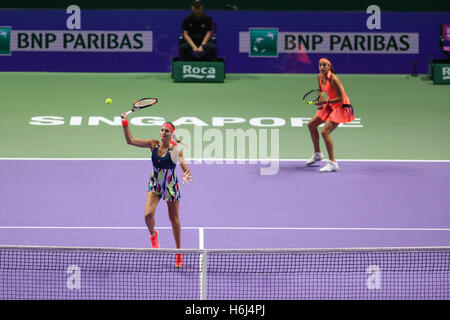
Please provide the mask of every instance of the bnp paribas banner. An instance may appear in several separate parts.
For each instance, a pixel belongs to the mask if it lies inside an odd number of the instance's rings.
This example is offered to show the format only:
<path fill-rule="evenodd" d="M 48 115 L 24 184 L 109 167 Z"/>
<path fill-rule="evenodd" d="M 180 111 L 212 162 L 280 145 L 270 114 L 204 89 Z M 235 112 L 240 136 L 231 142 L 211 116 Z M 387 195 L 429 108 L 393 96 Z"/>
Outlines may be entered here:
<path fill-rule="evenodd" d="M 206 10 L 216 23 L 216 37 L 219 56 L 225 58 L 226 73 L 316 73 L 318 58 L 325 56 L 332 60 L 338 73 L 386 73 L 391 74 L 428 73 L 428 59 L 445 58 L 439 47 L 441 24 L 450 24 L 450 12 L 385 12 L 378 6 L 362 7 L 350 12 L 292 12 L 210 11 Z M 28 10 L 0 9 L 0 71 L 97 72 L 172 72 L 172 57 L 177 57 L 182 20 L 191 10 L 86 10 L 77 6 L 71 6 L 64 10 Z"/>
<path fill-rule="evenodd" d="M 152 31 L 73 31 L 51 30 L 14 30 L 10 27 L 0 27 L 0 54 L 5 55 L 10 55 L 14 52 L 118 52 L 152 52 Z"/>
<path fill-rule="evenodd" d="M 248 52 L 250 57 L 278 57 L 279 53 L 310 53 L 308 54 L 321 53 L 331 54 L 335 53 L 356 54 L 419 54 L 419 33 L 370 33 L 328 32 L 324 33 L 312 32 L 283 32 L 278 30 L 278 28 L 250 28 L 248 32 L 239 32 L 239 52 Z"/>

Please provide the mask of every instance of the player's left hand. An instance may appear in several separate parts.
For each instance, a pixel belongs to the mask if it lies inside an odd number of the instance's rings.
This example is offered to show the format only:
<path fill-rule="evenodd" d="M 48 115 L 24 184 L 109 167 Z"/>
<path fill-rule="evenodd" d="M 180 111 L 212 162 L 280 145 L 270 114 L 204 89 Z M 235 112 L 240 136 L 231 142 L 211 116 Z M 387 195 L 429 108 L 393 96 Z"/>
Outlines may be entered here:
<path fill-rule="evenodd" d="M 315 102 L 316 107 L 317 106 L 321 106 L 327 103 L 327 101 L 323 100 L 324 101 L 319 101 Z"/>
<path fill-rule="evenodd" d="M 183 172 L 182 176 L 183 184 L 187 183 L 185 184 L 193 183 L 193 178 L 192 178 L 190 170 L 185 170 L 187 171 Z"/>

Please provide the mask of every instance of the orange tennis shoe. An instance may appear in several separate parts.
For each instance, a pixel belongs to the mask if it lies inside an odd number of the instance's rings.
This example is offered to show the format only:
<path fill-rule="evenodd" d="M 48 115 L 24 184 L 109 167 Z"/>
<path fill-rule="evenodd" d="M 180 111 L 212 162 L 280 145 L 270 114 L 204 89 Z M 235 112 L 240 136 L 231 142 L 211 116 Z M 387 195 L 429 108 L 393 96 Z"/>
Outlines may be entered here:
<path fill-rule="evenodd" d="M 179 253 L 180 254 L 176 254 L 175 263 L 175 267 L 178 268 L 182 268 L 184 264 L 183 258 L 183 254 Z"/>
<path fill-rule="evenodd" d="M 152 248 L 159 248 L 158 237 L 158 231 L 156 230 L 153 232 L 155 233 L 154 236 L 150 236 L 150 240 L 152 245 Z"/>

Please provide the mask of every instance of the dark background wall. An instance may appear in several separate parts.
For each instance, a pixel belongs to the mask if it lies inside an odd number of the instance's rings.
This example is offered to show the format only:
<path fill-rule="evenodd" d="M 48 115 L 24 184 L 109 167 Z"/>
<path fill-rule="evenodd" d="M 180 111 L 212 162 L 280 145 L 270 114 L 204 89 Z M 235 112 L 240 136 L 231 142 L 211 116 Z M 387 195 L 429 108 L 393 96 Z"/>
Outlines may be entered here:
<path fill-rule="evenodd" d="M 319 1 L 285 0 L 204 0 L 206 9 L 217 10 L 233 10 L 228 8 L 232 6 L 238 8 L 238 10 L 259 10 L 282 11 L 363 11 L 370 5 L 378 5 L 382 11 L 450 11 L 450 0 L 433 0 L 423 1 L 401 0 L 380 0 L 376 1 L 370 0 L 323 0 Z M 77 5 L 83 9 L 184 9 L 189 8 L 190 0 L 114 0 L 60 0 L 56 1 L 52 0 L 2 0 L 0 4 L 0 8 L 66 8 L 70 5 Z"/>

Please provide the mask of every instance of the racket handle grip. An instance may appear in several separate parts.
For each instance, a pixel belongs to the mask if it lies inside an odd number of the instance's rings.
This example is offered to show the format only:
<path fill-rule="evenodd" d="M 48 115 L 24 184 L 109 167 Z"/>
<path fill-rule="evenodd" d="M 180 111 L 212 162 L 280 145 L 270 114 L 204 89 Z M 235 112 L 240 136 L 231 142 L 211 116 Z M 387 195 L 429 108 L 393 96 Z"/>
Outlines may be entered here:
<path fill-rule="evenodd" d="M 134 111 L 130 110 L 125 113 L 126 115 L 127 116 L 133 112 Z"/>

